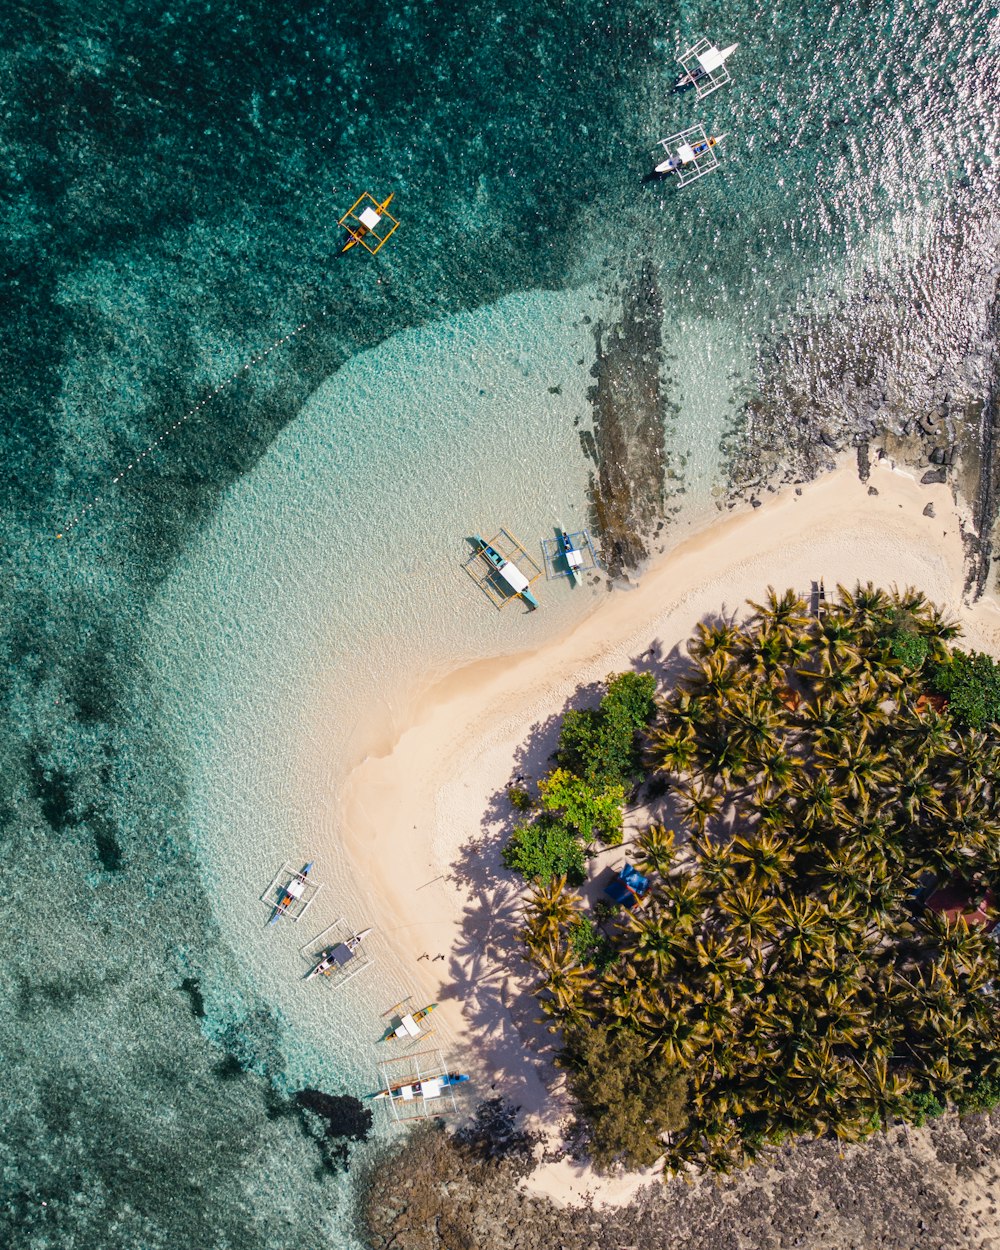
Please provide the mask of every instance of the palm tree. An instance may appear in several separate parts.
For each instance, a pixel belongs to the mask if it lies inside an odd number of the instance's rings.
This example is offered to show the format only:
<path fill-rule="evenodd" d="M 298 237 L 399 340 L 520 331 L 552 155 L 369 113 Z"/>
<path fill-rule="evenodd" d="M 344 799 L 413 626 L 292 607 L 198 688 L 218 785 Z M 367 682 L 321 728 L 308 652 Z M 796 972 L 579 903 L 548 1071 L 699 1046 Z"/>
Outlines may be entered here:
<path fill-rule="evenodd" d="M 868 807 L 874 794 L 892 778 L 887 751 L 873 748 L 864 741 L 849 738 L 841 743 L 838 751 L 816 750 L 817 758 L 825 762 L 832 768 L 835 784 L 841 785 L 851 797 L 857 801 L 864 810 Z"/>
<path fill-rule="evenodd" d="M 671 730 L 653 729 L 650 736 L 649 755 L 658 771 L 683 775 L 688 774 L 696 762 L 698 754 L 698 747 L 693 729 L 688 723 Z"/>
<path fill-rule="evenodd" d="M 835 670 L 848 666 L 856 666 L 859 662 L 859 655 L 857 647 L 857 633 L 838 612 L 827 612 L 815 626 L 815 639 L 814 652 L 818 658 L 820 676 L 827 676 Z"/>
<path fill-rule="evenodd" d="M 707 823 L 720 809 L 722 802 L 722 794 L 702 781 L 698 781 L 685 784 L 676 788 L 675 792 L 688 818 L 701 834 Z"/>
<path fill-rule="evenodd" d="M 636 839 L 635 850 L 637 867 L 644 873 L 657 873 L 664 878 L 669 872 L 673 862 L 675 835 L 673 830 L 666 829 L 662 823 L 652 823 L 644 828 Z"/>
<path fill-rule="evenodd" d="M 778 916 L 781 927 L 779 943 L 782 950 L 796 960 L 802 960 L 827 944 L 828 932 L 824 926 L 825 910 L 820 903 L 811 898 L 799 899 L 787 899 L 778 899 Z"/>
<path fill-rule="evenodd" d="M 743 632 L 734 620 L 719 619 L 709 622 L 699 622 L 696 626 L 696 636 L 688 645 L 688 652 L 698 660 L 719 656 L 729 659 L 737 655 L 743 640 Z"/>
<path fill-rule="evenodd" d="M 738 885 L 718 899 L 718 906 L 727 918 L 729 930 L 736 940 L 743 942 L 752 952 L 775 935 L 777 923 L 777 910 L 775 901 L 766 896 L 756 884 Z"/>
<path fill-rule="evenodd" d="M 736 835 L 731 844 L 731 854 L 747 882 L 765 888 L 778 884 L 785 875 L 793 862 L 796 849 L 795 841 L 764 831 L 746 835 Z"/>
<path fill-rule="evenodd" d="M 786 590 L 779 598 L 773 587 L 768 585 L 766 603 L 762 605 L 751 601 L 750 605 L 756 613 L 756 618 L 751 621 L 751 629 L 755 626 L 762 630 L 770 630 L 787 639 L 796 636 L 806 629 L 809 623 L 809 618 L 805 602 L 790 589 Z"/>
<path fill-rule="evenodd" d="M 566 876 L 552 877 L 547 884 L 534 884 L 527 897 L 522 910 L 526 923 L 525 940 L 529 947 L 543 949 L 551 943 L 558 942 L 562 928 L 567 928 L 578 915 L 576 899 L 566 891 Z"/>
<path fill-rule="evenodd" d="M 893 606 L 889 595 L 870 581 L 863 586 L 857 582 L 853 592 L 847 590 L 843 585 L 837 584 L 838 598 L 853 628 L 873 632 L 876 636 L 884 633 L 891 623 Z"/>
<path fill-rule="evenodd" d="M 591 1014 L 584 1004 L 584 996 L 591 982 L 590 974 L 579 961 L 569 944 L 550 942 L 546 947 L 533 953 L 533 961 L 542 975 L 535 992 L 539 994 L 546 993 L 551 997 L 541 1002 L 542 1010 L 560 1017 L 578 1017 L 585 1014 Z"/>

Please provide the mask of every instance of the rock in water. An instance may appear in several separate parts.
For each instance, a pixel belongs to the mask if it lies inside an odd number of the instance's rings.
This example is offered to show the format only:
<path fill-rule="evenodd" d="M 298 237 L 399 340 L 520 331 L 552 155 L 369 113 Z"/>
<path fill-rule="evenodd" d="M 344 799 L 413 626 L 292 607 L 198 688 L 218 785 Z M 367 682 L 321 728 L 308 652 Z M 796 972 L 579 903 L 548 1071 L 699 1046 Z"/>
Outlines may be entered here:
<path fill-rule="evenodd" d="M 596 326 L 597 358 L 594 371 L 597 382 L 589 394 L 593 404 L 597 469 L 592 485 L 592 506 L 606 567 L 612 578 L 635 568 L 648 553 L 647 540 L 664 507 L 665 422 L 661 375 L 661 346 L 662 298 L 652 266 L 647 262 L 624 296 L 621 319 L 614 327 Z"/>

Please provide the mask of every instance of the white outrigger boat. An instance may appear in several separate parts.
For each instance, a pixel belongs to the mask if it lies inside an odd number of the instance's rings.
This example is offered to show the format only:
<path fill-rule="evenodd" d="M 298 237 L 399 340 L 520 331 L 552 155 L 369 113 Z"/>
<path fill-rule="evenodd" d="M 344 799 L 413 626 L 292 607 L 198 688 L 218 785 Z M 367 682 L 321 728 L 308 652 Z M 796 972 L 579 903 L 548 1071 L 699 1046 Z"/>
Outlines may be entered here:
<path fill-rule="evenodd" d="M 661 146 L 667 154 L 667 159 L 655 165 L 655 174 L 662 177 L 675 176 L 681 187 L 717 169 L 720 163 L 715 149 L 726 135 L 708 136 L 702 125 L 698 124 L 660 141 Z"/>
<path fill-rule="evenodd" d="M 444 1090 L 469 1081 L 469 1076 L 465 1074 L 445 1072 L 419 1080 L 399 1083 L 374 1093 L 370 1097 L 376 1100 L 391 1098 L 407 1102 L 416 1099 L 430 1100 L 441 1097 Z"/>
<path fill-rule="evenodd" d="M 678 93 L 694 86 L 698 99 L 704 98 L 720 87 L 731 81 L 725 62 L 737 50 L 738 44 L 732 44 L 721 51 L 707 39 L 702 38 L 679 56 L 678 60 L 684 71 L 675 82 L 672 90 Z"/>
<path fill-rule="evenodd" d="M 319 975 L 329 976 L 333 973 L 344 969 L 354 959 L 358 948 L 362 942 L 374 930 L 370 927 L 358 932 L 353 933 L 346 940 L 325 948 L 320 954 L 319 962 L 306 974 L 305 980 L 309 980 Z"/>
<path fill-rule="evenodd" d="M 510 598 L 519 598 L 533 611 L 539 607 L 538 601 L 530 589 L 531 581 L 512 560 L 503 555 L 494 544 L 497 540 L 489 542 L 477 534 L 472 537 L 476 555 L 485 561 L 490 574 L 500 578 L 506 595 Z M 519 543 L 515 545 L 522 556 L 528 556 Z M 501 534 L 514 542 L 510 535 L 502 530 Z M 485 579 L 480 579 L 480 585 L 486 588 Z"/>

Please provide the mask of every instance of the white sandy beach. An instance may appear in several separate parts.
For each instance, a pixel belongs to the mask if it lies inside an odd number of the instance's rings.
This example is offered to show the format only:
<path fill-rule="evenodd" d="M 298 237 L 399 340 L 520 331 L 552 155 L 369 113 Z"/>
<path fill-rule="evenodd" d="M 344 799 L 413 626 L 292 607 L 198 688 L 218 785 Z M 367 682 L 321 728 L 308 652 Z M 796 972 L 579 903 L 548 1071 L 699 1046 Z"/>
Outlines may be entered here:
<path fill-rule="evenodd" d="M 450 1030 L 467 1046 L 461 1060 L 484 1097 L 493 1089 L 507 1096 L 556 1140 L 568 1110 L 547 1050 L 551 1039 L 535 1021 L 537 1009 L 527 992 L 527 969 L 512 952 L 519 894 L 514 876 L 501 868 L 497 850 L 512 822 L 504 790 L 520 774 L 536 778 L 547 770 L 561 715 L 582 687 L 635 664 L 655 671 L 686 640 L 702 617 L 738 612 L 746 599 L 762 599 L 769 584 L 806 594 L 821 577 L 830 593 L 838 583 L 914 584 L 962 621 L 966 646 L 1000 653 L 1000 612 L 990 599 L 965 607 L 962 519 L 946 486 L 924 487 L 883 460 L 872 471 L 873 496 L 847 465 L 812 484 L 773 496 L 760 508 L 721 519 L 653 563 L 632 591 L 615 591 L 566 636 L 519 656 L 475 664 L 450 675 L 422 697 L 411 722 L 384 754 L 369 756 L 351 773 L 342 796 L 346 850 L 364 879 L 379 879 L 379 927 L 411 972 L 415 990 L 439 1004 Z M 566 1201 L 592 1194 L 601 1202 L 625 1201 L 646 1178 L 639 1176 L 599 1182 L 590 1171 L 565 1161 L 540 1167 L 530 1181 L 532 1189 Z M 624 861 L 624 847 L 599 855 L 599 868 Z M 934 517 L 922 515 L 927 503 L 934 504 Z"/>

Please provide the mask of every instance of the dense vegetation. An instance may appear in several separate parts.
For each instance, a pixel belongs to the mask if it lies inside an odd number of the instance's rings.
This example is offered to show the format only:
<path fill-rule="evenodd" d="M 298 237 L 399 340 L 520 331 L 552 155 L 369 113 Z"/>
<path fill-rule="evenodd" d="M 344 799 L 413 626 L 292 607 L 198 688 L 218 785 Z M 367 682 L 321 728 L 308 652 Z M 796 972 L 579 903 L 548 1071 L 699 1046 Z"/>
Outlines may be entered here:
<path fill-rule="evenodd" d="M 747 1161 L 790 1134 L 830 1134 L 857 1141 L 896 1118 L 918 1122 L 951 1103 L 962 1109 L 989 1105 L 999 1096 L 998 950 L 982 925 L 964 918 L 1000 884 L 1000 799 L 993 781 L 1000 758 L 1000 737 L 990 712 L 995 669 L 951 647 L 959 629 L 916 591 L 887 594 L 870 586 L 844 591 L 814 619 L 791 592 L 755 606 L 746 621 L 702 624 L 689 644 L 688 670 L 659 704 L 647 741 L 646 768 L 667 781 L 679 835 L 654 822 L 643 829 L 629 855 L 652 879 L 644 905 L 605 921 L 568 887 L 565 876 L 539 873 L 525 905 L 527 956 L 540 972 L 540 1004 L 563 1039 L 563 1059 L 600 1163 L 643 1163 L 659 1145 L 671 1169 L 690 1163 L 722 1170 Z M 947 885 L 962 902 L 950 919 L 923 902 L 932 884 Z M 576 777 L 587 778 L 586 751 L 573 759 Z"/>
<path fill-rule="evenodd" d="M 622 841 L 623 806 L 626 798 L 643 776 L 640 732 L 653 716 L 656 685 L 652 675 L 628 672 L 608 678 L 606 692 L 598 707 L 569 711 L 563 719 L 555 768 L 539 783 L 538 812 L 518 826 L 503 852 L 505 864 L 528 878 L 546 883 L 559 874 L 578 884 L 583 881 L 585 849 L 596 837 L 609 846 Z M 535 806 L 525 791 L 514 789 L 510 795 L 516 807 L 529 810 Z"/>

